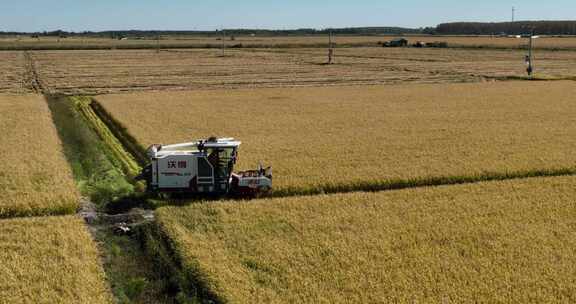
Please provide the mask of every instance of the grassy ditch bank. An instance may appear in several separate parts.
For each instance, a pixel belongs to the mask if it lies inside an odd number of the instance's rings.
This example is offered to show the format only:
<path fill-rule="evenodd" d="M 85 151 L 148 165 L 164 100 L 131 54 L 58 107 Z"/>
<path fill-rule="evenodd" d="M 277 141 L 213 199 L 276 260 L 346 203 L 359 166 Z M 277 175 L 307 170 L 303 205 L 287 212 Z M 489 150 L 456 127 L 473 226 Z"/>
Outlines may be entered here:
<path fill-rule="evenodd" d="M 98 206 L 102 207 L 108 203 L 135 194 L 136 187 L 130 182 L 129 176 L 134 173 L 137 167 L 136 162 L 131 162 L 121 155 L 117 149 L 121 149 L 121 146 L 114 146 L 103 140 L 90 124 L 86 123 L 86 113 L 81 110 L 84 104 L 84 99 L 79 97 L 69 97 L 58 95 L 45 96 L 52 114 L 53 120 L 64 147 L 64 153 L 71 167 L 80 192 Z"/>
<path fill-rule="evenodd" d="M 84 105 L 88 102 L 91 109 L 97 116 L 98 124 L 102 123 L 105 125 L 98 129 L 105 130 L 110 134 L 105 137 L 113 139 L 112 145 L 119 147 L 119 151 L 125 151 L 131 153 L 125 158 L 138 162 L 131 165 L 139 171 L 141 166 L 148 162 L 148 158 L 146 154 L 146 150 L 133 136 L 128 133 L 127 129 L 108 112 L 95 100 L 90 98 L 89 101 L 85 98 L 82 104 Z"/>
<path fill-rule="evenodd" d="M 126 235 L 117 235 L 110 229 L 96 229 L 94 234 L 100 245 L 100 249 L 104 257 L 103 260 L 104 268 L 113 293 L 116 298 L 118 303 L 145 303 L 164 304 L 175 303 L 176 292 L 170 280 L 170 277 L 165 274 L 165 269 L 158 267 L 152 258 L 142 246 L 140 240 L 141 236 L 138 234 Z"/>
<path fill-rule="evenodd" d="M 147 207 L 145 198 L 139 199 L 139 184 L 133 182 L 133 177 L 141 171 L 139 164 L 123 146 L 100 118 L 92 109 L 90 97 L 70 97 L 54 95 L 46 97 L 64 149 L 64 153 L 71 167 L 80 192 L 94 203 L 97 210 L 104 213 L 125 211 L 136 206 Z M 174 296 L 168 280 L 162 274 L 162 269 L 156 267 L 134 235 L 119 235 L 114 232 L 113 224 L 96 220 L 89 225 L 98 244 L 103 260 L 104 269 L 117 303 L 175 303 Z"/>
<path fill-rule="evenodd" d="M 175 245 L 172 240 L 168 237 L 159 224 L 155 223 L 150 223 L 146 225 L 140 226 L 136 233 L 138 239 L 147 255 L 154 263 L 153 267 L 157 270 L 156 275 L 164 278 L 166 283 L 167 290 L 174 294 L 175 298 L 178 303 L 224 303 L 224 301 L 211 291 L 205 283 L 205 279 L 202 273 L 197 269 L 191 269 L 184 266 L 180 257 L 181 253 L 175 251 Z"/>
<path fill-rule="evenodd" d="M 114 132 L 109 126 L 111 125 L 106 122 L 110 120 L 109 116 L 103 116 L 101 112 L 94 110 L 99 108 L 93 106 L 92 98 L 86 97 L 81 97 L 77 96 L 70 98 L 76 108 L 83 116 L 93 130 L 103 142 L 112 155 L 112 158 L 118 160 L 118 164 L 122 167 L 127 176 L 133 178 L 139 173 L 141 168 L 138 162 L 133 155 L 139 155 L 137 154 L 131 154 L 132 151 L 128 151 L 124 148 L 129 146 L 119 139 L 123 137 L 117 137 L 118 132 Z"/>

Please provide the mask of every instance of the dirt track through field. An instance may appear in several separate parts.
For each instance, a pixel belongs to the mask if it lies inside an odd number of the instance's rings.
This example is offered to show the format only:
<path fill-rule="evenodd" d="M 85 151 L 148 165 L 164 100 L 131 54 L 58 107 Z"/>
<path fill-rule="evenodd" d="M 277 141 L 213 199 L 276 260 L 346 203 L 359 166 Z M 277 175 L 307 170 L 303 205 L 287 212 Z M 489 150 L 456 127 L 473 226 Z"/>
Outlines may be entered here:
<path fill-rule="evenodd" d="M 25 64 L 25 76 L 24 83 L 27 88 L 35 93 L 39 94 L 43 94 L 47 93 L 39 77 L 35 61 L 30 52 L 24 52 Z"/>

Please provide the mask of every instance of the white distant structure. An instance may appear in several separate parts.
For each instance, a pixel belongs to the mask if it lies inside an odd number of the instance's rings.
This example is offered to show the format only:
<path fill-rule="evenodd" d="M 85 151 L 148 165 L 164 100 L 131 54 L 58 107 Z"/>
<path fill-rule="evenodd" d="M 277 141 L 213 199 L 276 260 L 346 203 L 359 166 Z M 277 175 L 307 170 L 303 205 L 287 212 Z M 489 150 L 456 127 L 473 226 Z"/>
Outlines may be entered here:
<path fill-rule="evenodd" d="M 521 35 L 517 35 L 514 37 L 519 38 L 527 38 L 528 40 L 528 53 L 525 57 L 525 62 L 527 66 L 526 70 L 529 77 L 532 77 L 534 70 L 534 62 L 533 51 L 534 39 L 537 39 L 541 37 L 537 35 L 534 35 L 534 29 L 532 29 L 530 34 Z"/>

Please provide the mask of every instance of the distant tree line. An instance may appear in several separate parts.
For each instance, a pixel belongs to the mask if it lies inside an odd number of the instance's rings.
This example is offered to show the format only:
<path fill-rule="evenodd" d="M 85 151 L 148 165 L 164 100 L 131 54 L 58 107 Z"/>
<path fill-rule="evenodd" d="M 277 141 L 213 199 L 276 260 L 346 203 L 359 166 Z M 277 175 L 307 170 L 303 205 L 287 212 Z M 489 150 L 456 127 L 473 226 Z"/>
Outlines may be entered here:
<path fill-rule="evenodd" d="M 487 23 L 475 22 L 464 22 L 444 23 L 435 27 L 415 28 L 389 27 L 361 27 L 339 28 L 315 29 L 309 28 L 282 30 L 264 29 L 223 29 L 227 35 L 244 36 L 254 35 L 259 36 L 292 36 L 321 35 L 330 32 L 342 35 L 405 35 L 409 34 L 452 35 L 497 35 L 501 34 L 514 35 L 526 34 L 532 31 L 540 35 L 576 35 L 576 21 L 520 21 L 516 22 Z M 130 38 L 155 39 L 160 36 L 171 36 L 204 35 L 209 36 L 220 35 L 220 31 L 164 31 L 142 30 L 104 31 L 97 32 L 91 31 L 73 32 L 57 30 L 55 31 L 31 32 L 4 32 L 0 31 L 0 35 L 29 35 L 35 37 L 72 37 L 76 36 L 119 39 L 125 37 Z"/>
<path fill-rule="evenodd" d="M 501 34 L 516 35 L 527 34 L 533 32 L 539 35 L 576 35 L 576 21 L 519 21 L 517 22 L 485 23 L 475 22 L 463 22 L 447 23 L 441 24 L 436 27 L 435 33 L 442 35 L 496 35 Z"/>
<path fill-rule="evenodd" d="M 330 32 L 335 34 L 352 35 L 392 35 L 415 34 L 422 33 L 423 29 L 421 28 L 416 29 L 396 27 L 354 27 L 352 28 L 329 28 L 320 30 L 314 29 L 281 30 L 266 30 L 244 29 L 232 29 L 224 30 L 228 33 L 238 35 L 254 34 L 259 35 L 273 36 L 278 35 L 278 36 L 295 35 L 309 35 L 326 34 Z"/>
<path fill-rule="evenodd" d="M 302 29 L 284 30 L 252 29 L 224 29 L 227 35 L 236 35 L 240 36 L 245 35 L 270 36 L 290 36 L 313 35 L 326 34 L 331 31 L 336 34 L 351 35 L 391 35 L 418 34 L 433 30 L 435 28 L 422 28 L 416 29 L 396 27 L 358 27 L 356 28 L 344 28 L 322 29 L 322 30 L 307 28 Z M 220 31 L 151 31 L 146 30 L 106 31 L 95 32 L 91 31 L 75 32 L 57 30 L 55 31 L 33 32 L 0 32 L 0 35 L 28 35 L 36 37 L 72 37 L 76 36 L 106 38 L 140 37 L 143 38 L 154 38 L 160 36 L 174 36 L 197 35 L 219 35 Z"/>

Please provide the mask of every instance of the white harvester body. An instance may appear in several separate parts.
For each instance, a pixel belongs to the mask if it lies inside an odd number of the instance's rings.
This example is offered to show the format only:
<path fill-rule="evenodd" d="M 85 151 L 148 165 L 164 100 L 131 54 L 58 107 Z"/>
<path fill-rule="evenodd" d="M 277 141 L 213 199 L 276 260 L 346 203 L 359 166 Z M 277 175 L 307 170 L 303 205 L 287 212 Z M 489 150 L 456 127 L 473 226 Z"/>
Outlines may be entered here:
<path fill-rule="evenodd" d="M 139 178 L 147 181 L 148 190 L 154 192 L 179 192 L 203 194 L 213 194 L 254 195 L 271 190 L 272 184 L 272 174 L 270 168 L 243 172 L 233 173 L 233 168 L 236 163 L 238 150 L 241 142 L 230 138 L 212 139 L 172 145 L 153 145 L 146 151 L 151 162 L 143 171 Z"/>

